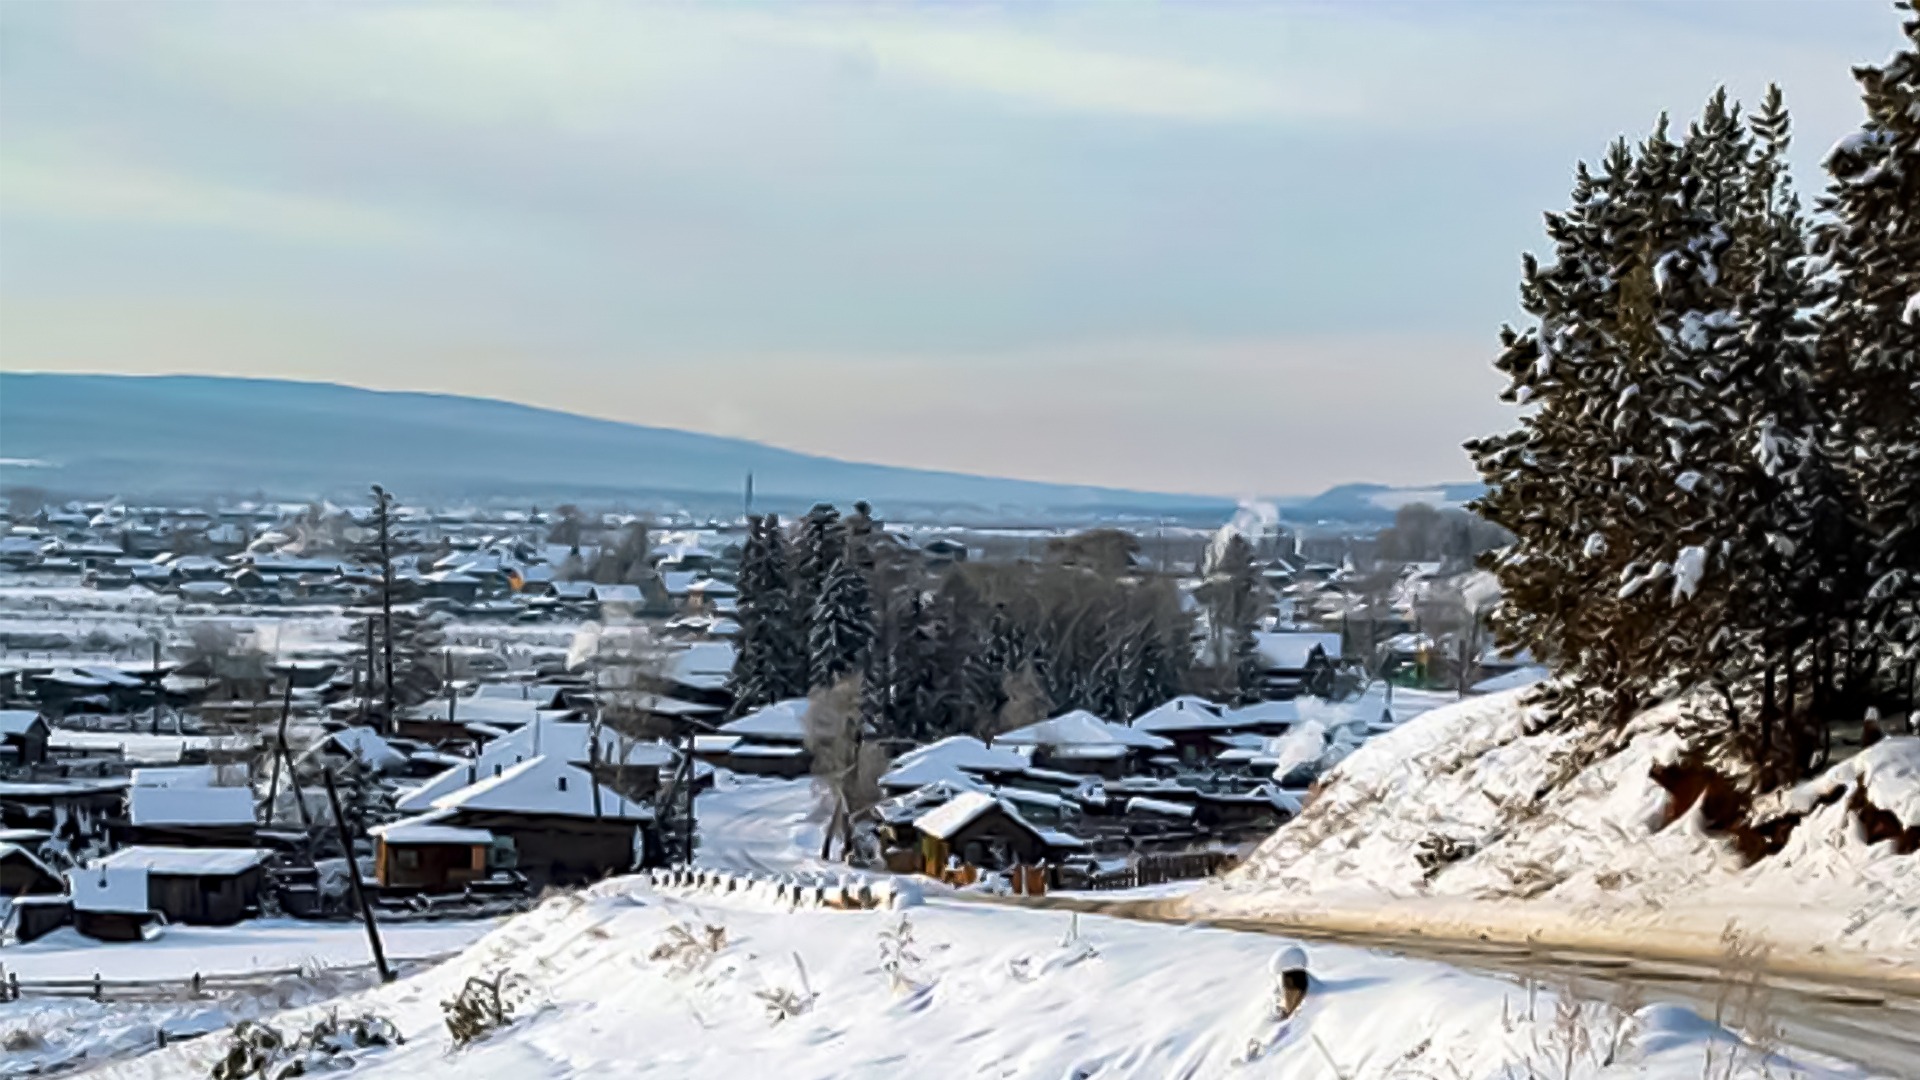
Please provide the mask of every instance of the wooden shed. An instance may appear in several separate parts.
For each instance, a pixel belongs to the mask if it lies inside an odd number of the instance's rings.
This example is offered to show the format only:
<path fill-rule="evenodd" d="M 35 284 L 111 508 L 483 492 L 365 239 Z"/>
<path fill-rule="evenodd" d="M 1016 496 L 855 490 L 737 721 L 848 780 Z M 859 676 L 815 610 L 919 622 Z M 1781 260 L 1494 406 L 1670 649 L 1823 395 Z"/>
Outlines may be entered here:
<path fill-rule="evenodd" d="M 51 730 L 46 720 L 38 712 L 29 710 L 0 710 L 0 749 L 12 764 L 33 765 L 45 762 Z"/>
<path fill-rule="evenodd" d="M 28 849 L 14 843 L 0 843 L 0 897 L 13 898 L 29 895 L 59 894 L 64 891 L 61 877 Z"/>
<path fill-rule="evenodd" d="M 492 833 L 484 829 L 447 825 L 448 811 L 436 811 L 373 828 L 377 881 L 384 890 L 438 892 L 459 892 L 472 882 L 486 877 L 489 871 L 489 854 L 496 842 Z"/>
<path fill-rule="evenodd" d="M 971 866 L 997 870 L 1013 866 L 1034 864 L 1047 857 L 1049 848 L 1042 833 L 996 796 L 971 790 L 913 820 L 918 833 L 927 874 L 940 877 L 951 857 Z"/>
<path fill-rule="evenodd" d="M 120 850 L 76 874 L 137 875 L 145 879 L 145 908 L 164 916 L 170 923 L 196 925 L 228 925 L 259 914 L 265 863 L 271 852 L 256 848 L 181 848 L 138 846 Z"/>

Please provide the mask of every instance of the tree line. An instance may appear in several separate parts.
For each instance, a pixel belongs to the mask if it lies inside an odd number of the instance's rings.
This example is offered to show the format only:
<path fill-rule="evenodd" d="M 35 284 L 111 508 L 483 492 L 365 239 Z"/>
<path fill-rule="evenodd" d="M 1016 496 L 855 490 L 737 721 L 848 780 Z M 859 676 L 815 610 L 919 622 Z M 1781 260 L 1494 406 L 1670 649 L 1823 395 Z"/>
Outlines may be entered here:
<path fill-rule="evenodd" d="M 926 741 L 962 732 L 985 737 L 1076 708 L 1124 721 L 1183 692 L 1205 692 L 1229 701 L 1252 700 L 1258 693 L 1255 628 L 1266 609 L 1265 592 L 1251 546 L 1236 535 L 1219 545 L 1204 568 L 1198 617 L 1183 602 L 1175 580 L 1137 567 L 1138 539 L 1114 529 L 1054 539 L 1043 559 L 931 566 L 922 552 L 882 529 L 864 502 L 844 517 L 832 505 L 819 505 L 788 527 L 771 515 L 750 517 L 739 570 L 738 647 L 732 682 L 736 714 L 855 680 L 861 725 L 876 738 Z"/>
<path fill-rule="evenodd" d="M 1506 592 L 1497 627 L 1503 639 L 1552 661 L 1562 677 L 1543 697 L 1556 716 L 1600 717 L 1617 727 L 1651 703 L 1681 691 L 1708 689 L 1732 751 L 1774 782 L 1803 776 L 1826 759 L 1834 727 L 1913 708 L 1920 632 L 1920 23 L 1906 4 L 1905 45 L 1887 65 L 1856 68 L 1867 119 L 1825 157 L 1825 189 L 1808 210 L 1789 177 L 1790 117 L 1776 86 L 1751 115 L 1718 91 L 1683 132 L 1663 118 L 1637 146 L 1617 140 L 1598 163 L 1576 168 L 1570 207 L 1546 216 L 1551 260 L 1524 257 L 1521 297 L 1531 325 L 1502 330 L 1503 399 L 1524 409 L 1515 429 L 1467 444 L 1489 489 L 1474 509 L 1516 539 L 1485 558 Z"/>

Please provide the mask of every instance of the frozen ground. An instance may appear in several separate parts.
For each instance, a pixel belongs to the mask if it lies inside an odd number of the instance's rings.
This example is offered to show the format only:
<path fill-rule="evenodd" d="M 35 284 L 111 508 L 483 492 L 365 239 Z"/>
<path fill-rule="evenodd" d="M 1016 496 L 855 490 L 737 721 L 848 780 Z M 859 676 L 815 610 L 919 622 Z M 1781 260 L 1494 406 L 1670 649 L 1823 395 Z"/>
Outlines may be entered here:
<path fill-rule="evenodd" d="M 103 944 L 64 929 L 32 943 L 0 948 L 0 966 L 26 983 L 90 979 L 97 974 L 111 984 L 107 1001 L 25 994 L 20 1001 L 0 1003 L 0 1077 L 75 1068 L 153 1049 L 163 1037 L 184 1038 L 306 1003 L 322 1001 L 374 984 L 367 941 L 360 924 L 318 924 L 281 920 L 260 920 L 228 928 L 171 927 L 159 938 L 146 942 Z M 382 928 L 389 959 L 402 970 L 465 948 L 499 924 L 493 921 L 400 924 Z M 195 998 L 181 982 L 196 973 L 206 976 L 256 976 L 221 980 Z M 125 986 L 130 980 L 160 980 L 170 984 L 145 988 Z"/>
<path fill-rule="evenodd" d="M 550 901 L 436 970 L 279 1018 L 283 1029 L 309 1022 L 329 1009 L 369 1010 L 393 1019 L 408 1041 L 401 1047 L 360 1052 L 355 1075 L 503 1077 L 718 1077 L 769 1072 L 783 1079 L 947 1076 L 1144 1078 L 1248 1076 L 1366 1080 L 1381 1078 L 1651 1077 L 1864 1077 L 1858 1069 L 1796 1056 L 1771 1056 L 1694 1014 L 1676 1007 L 1566 1002 L 1547 989 L 1337 946 L 1310 946 L 1314 985 L 1302 1013 L 1284 1024 L 1271 1020 L 1269 960 L 1280 942 L 1270 936 L 1109 920 L 1042 912 L 938 902 L 904 911 L 787 910 L 763 892 L 697 899 L 669 898 L 626 878 Z M 453 1048 L 440 1006 L 473 977 L 511 973 L 524 1003 L 518 1024 L 464 1049 Z M 107 1066 L 97 1076 L 153 1078 L 203 1077 L 223 1039 L 213 1036 Z M 719 948 L 669 945 L 676 925 Z"/>
<path fill-rule="evenodd" d="M 1541 937 L 1576 945 L 1632 947 L 1705 956 L 1723 951 L 1731 940 L 1769 950 L 1776 966 L 1846 964 L 1888 976 L 1920 970 L 1920 856 L 1866 841 L 1848 797 L 1815 807 L 1813 796 L 1867 786 L 1875 804 L 1920 825 L 1920 739 L 1889 739 L 1797 797 L 1806 814 L 1782 851 L 1749 866 L 1723 838 L 1707 832 L 1696 809 L 1673 818 L 1670 796 L 1648 773 L 1679 750 L 1671 707 L 1641 716 L 1626 750 L 1587 764 L 1571 754 L 1574 736 L 1558 730 L 1529 735 L 1520 691 L 1442 708 L 1367 744 L 1330 773 L 1321 796 L 1259 849 L 1238 871 L 1189 898 L 1191 914 L 1281 917 L 1356 930 L 1421 932 L 1502 939 Z"/>
<path fill-rule="evenodd" d="M 365 930 L 359 922 L 318 923 L 286 919 L 260 919 L 229 927 L 169 927 L 156 939 L 134 943 L 100 943 L 65 928 L 33 942 L 0 948 L 0 969 L 23 980 L 89 978 L 97 974 L 106 979 L 189 979 L 193 974 L 214 975 L 352 966 L 372 962 Z M 498 924 L 495 920 L 398 923 L 381 928 L 387 956 L 396 961 L 440 957 L 467 947 Z"/>

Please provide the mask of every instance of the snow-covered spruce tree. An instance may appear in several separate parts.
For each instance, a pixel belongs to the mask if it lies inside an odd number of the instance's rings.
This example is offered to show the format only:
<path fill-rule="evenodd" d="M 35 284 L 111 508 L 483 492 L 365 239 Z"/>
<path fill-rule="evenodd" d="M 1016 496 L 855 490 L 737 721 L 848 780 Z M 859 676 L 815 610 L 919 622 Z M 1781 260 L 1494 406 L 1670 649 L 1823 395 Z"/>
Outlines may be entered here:
<path fill-rule="evenodd" d="M 849 675 L 858 675 L 863 669 L 868 648 L 874 637 L 874 616 L 869 595 L 867 579 L 855 563 L 848 545 L 843 540 L 814 603 L 809 624 L 810 687 L 817 690 L 833 686 Z"/>
<path fill-rule="evenodd" d="M 1815 241 L 1825 325 L 1821 344 L 1832 389 L 1823 397 L 1835 414 L 1834 435 L 1851 443 L 1849 466 L 1861 493 L 1860 522 L 1868 539 L 1868 593 L 1857 626 L 1850 618 L 1843 645 L 1818 661 L 1815 683 L 1833 711 L 1855 712 L 1877 697 L 1890 697 L 1903 706 L 1913 701 L 1915 656 L 1920 650 L 1920 12 L 1903 2 L 1904 45 L 1886 64 L 1855 68 L 1867 116 L 1861 128 L 1834 147 L 1826 162 L 1830 184 L 1819 205 L 1823 215 Z"/>
<path fill-rule="evenodd" d="M 789 546 L 788 579 L 795 611 L 803 625 L 809 619 L 833 564 L 846 550 L 846 527 L 837 510 L 831 505 L 823 503 L 816 505 L 794 524 Z"/>
<path fill-rule="evenodd" d="M 770 573 L 766 518 L 751 514 L 742 547 L 737 582 L 738 591 L 737 618 L 740 628 L 734 662 L 729 679 L 729 689 L 733 698 L 732 715 L 739 716 L 777 700 L 772 654 L 774 645 L 766 617 L 775 584 Z"/>

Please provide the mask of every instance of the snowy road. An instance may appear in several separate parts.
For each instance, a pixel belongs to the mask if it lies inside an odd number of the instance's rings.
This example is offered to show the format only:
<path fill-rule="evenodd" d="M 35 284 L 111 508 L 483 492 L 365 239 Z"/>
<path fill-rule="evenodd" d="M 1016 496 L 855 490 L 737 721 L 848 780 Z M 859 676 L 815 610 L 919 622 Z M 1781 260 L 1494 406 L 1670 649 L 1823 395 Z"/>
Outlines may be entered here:
<path fill-rule="evenodd" d="M 1233 917 L 1190 918 L 1176 902 L 1143 898 L 1108 900 L 1080 897 L 978 899 L 1044 909 L 1075 910 L 1126 919 L 1300 938 L 1382 951 L 1535 984 L 1568 989 L 1589 1000 L 1613 1000 L 1629 989 L 1648 1001 L 1685 1005 L 1710 1018 L 1744 988 L 1725 971 L 1708 965 L 1606 951 L 1329 929 L 1300 921 Z M 1834 979 L 1762 972 L 1768 1020 L 1787 1043 L 1899 1076 L 1920 1076 L 1920 990 L 1913 982 L 1869 977 Z"/>

